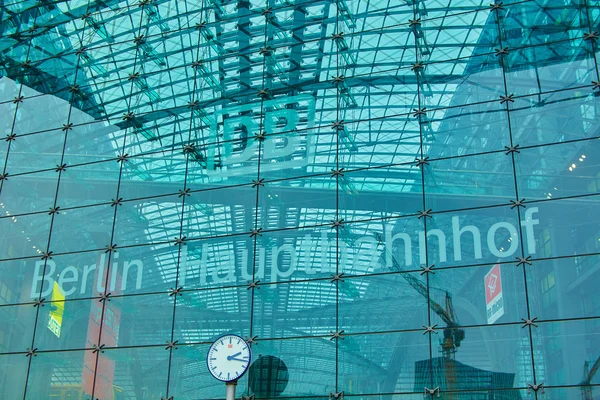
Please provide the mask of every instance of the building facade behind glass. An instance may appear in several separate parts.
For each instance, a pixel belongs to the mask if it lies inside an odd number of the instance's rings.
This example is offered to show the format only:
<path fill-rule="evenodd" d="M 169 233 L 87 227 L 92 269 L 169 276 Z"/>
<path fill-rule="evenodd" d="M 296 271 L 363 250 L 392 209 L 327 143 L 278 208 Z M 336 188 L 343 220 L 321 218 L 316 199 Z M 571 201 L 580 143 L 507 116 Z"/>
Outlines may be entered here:
<path fill-rule="evenodd" d="M 239 395 L 257 398 L 502 400 L 506 399 L 599 400 L 600 314 L 600 153 L 599 2 L 595 0 L 510 0 L 491 4 L 481 0 L 23 0 L 3 0 L 0 15 L 0 137 L 0 394 L 3 399 L 111 400 L 134 399 L 224 399 L 226 386 L 209 375 L 205 358 L 209 347 L 219 336 L 232 332 L 250 341 L 254 362 L 237 386 Z"/>

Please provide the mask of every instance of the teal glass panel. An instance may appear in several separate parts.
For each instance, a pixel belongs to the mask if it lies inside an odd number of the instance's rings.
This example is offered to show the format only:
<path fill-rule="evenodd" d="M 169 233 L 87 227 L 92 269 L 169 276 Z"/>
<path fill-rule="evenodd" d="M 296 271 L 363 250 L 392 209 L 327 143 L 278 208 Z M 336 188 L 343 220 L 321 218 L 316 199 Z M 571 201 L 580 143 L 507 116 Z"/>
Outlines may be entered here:
<path fill-rule="evenodd" d="M 427 300 L 423 292 L 426 288 L 426 281 L 420 273 L 410 272 L 358 277 L 343 277 L 343 281 L 337 281 L 338 299 L 337 297 L 339 323 L 340 327 L 349 333 L 379 332 L 405 330 L 421 330 L 423 326 L 428 325 L 428 311 Z M 354 336 L 339 344 L 344 345 L 351 344 L 355 338 Z M 330 285 L 329 281 L 325 282 Z"/>
<path fill-rule="evenodd" d="M 338 298 L 336 292 L 336 285 L 328 280 L 296 282 L 276 285 L 270 284 L 263 285 L 254 290 L 253 305 L 253 316 L 252 333 L 262 338 L 283 338 L 327 335 L 336 330 L 336 302 Z M 292 293 L 297 300 L 291 302 L 284 299 Z"/>
<path fill-rule="evenodd" d="M 123 202 L 122 205 L 114 205 L 117 209 L 113 235 L 113 242 L 119 244 L 119 246 L 126 246 L 138 244 L 168 242 L 180 236 L 182 211 L 182 200 L 180 196 L 165 196 L 157 198 Z M 152 234 L 152 239 L 149 238 L 150 234 Z"/>
<path fill-rule="evenodd" d="M 514 172 L 512 158 L 504 152 L 495 152 L 486 154 L 474 155 L 438 160 L 433 160 L 423 165 L 425 185 L 424 189 L 427 206 L 437 211 L 449 211 L 455 209 L 478 207 L 485 205 L 502 204 L 515 197 Z M 452 197 L 459 193 L 462 198 L 472 198 L 471 202 L 465 199 L 459 202 L 445 200 L 446 197 Z"/>
<path fill-rule="evenodd" d="M 93 371 L 95 367 L 94 358 L 83 351 L 70 351 L 68 352 L 41 352 L 32 357 L 28 377 L 27 391 L 24 399 L 54 398 L 71 398 L 76 399 L 92 393 L 93 383 Z M 100 395 L 103 389 L 98 388 L 96 393 Z M 22 357 L 29 362 L 30 357 Z"/>
<path fill-rule="evenodd" d="M 123 136 L 124 132 L 116 125 L 104 121 L 96 122 L 89 116 L 74 108 L 74 115 L 72 118 L 77 121 L 69 132 L 66 139 L 64 153 L 64 161 L 68 166 L 95 163 L 116 158 L 123 146 Z M 118 164 L 114 162 L 107 167 L 102 167 L 90 165 L 88 168 L 90 173 L 100 170 L 118 170 Z M 98 174 L 97 177 L 102 179 L 102 174 Z M 82 115 L 77 119 L 78 113 Z"/>
<path fill-rule="evenodd" d="M 61 135 L 56 133 L 52 135 L 47 133 L 52 130 L 60 130 L 68 120 L 70 108 L 69 104 L 61 99 L 51 95 L 43 95 L 24 86 L 23 86 L 19 95 L 24 97 L 23 101 L 18 103 L 13 130 L 14 133 L 20 136 L 32 133 L 46 133 L 48 138 L 44 141 L 30 142 L 40 146 L 39 150 L 43 155 L 43 150 L 53 151 L 55 143 L 62 143 Z M 44 115 L 46 118 L 36 118 L 40 115 Z M 27 150 L 27 146 L 21 150 Z"/>
<path fill-rule="evenodd" d="M 112 252 L 110 257 L 109 286 L 109 292 L 127 295 L 149 293 L 165 293 L 176 286 L 177 268 L 178 262 L 183 266 L 185 254 L 185 245 L 181 251 L 172 243 L 164 243 L 160 244 L 134 245 L 130 247 L 117 247 L 117 252 Z M 82 261 L 92 263 L 99 258 L 91 258 L 89 252 L 85 257 L 81 257 Z M 108 264 L 108 256 L 103 250 L 100 254 L 101 261 L 104 255 L 104 262 Z M 102 284 L 101 289 L 106 286 Z"/>
<path fill-rule="evenodd" d="M 90 361 L 94 360 L 93 356 L 98 356 L 96 373 L 86 375 L 86 379 L 94 378 L 94 394 L 108 397 L 111 393 L 114 399 L 122 398 L 149 397 L 153 396 L 159 398 L 166 395 L 169 378 L 169 360 L 171 356 L 170 351 L 165 349 L 165 345 L 155 347 L 136 347 L 130 348 L 108 349 L 101 353 L 92 354 L 92 358 L 90 358 L 91 351 L 87 351 L 86 355 Z"/>
<path fill-rule="evenodd" d="M 66 168 L 61 172 L 57 198 L 58 204 L 61 208 L 97 205 L 103 203 L 110 203 L 115 199 L 119 182 L 119 166 L 114 160 L 75 166 L 69 166 L 66 153 L 65 154 L 65 160 Z M 53 171 L 46 174 L 57 174 Z"/>
<path fill-rule="evenodd" d="M 26 352 L 26 349 L 31 348 L 33 337 L 33 331 L 36 319 L 39 318 L 37 309 L 31 304 L 25 305 L 4 305 L 0 306 L 0 315 L 7 329 L 2 329 L 0 345 L 0 353 L 7 353 Z M 0 294 L 3 298 L 10 296 L 9 289 L 3 284 L 0 288 Z M 4 291 L 4 296 L 1 295 Z"/>
<path fill-rule="evenodd" d="M 48 172 L 41 172 L 23 175 L 13 176 L 2 182 L 2 189 L 0 193 L 0 212 L 5 218 L 11 215 L 15 216 L 20 214 L 35 213 L 47 214 L 53 207 L 54 199 L 56 192 L 58 180 L 58 174 L 52 170 Z"/>
<path fill-rule="evenodd" d="M 581 385 L 583 386 L 571 387 L 557 387 L 549 388 L 545 389 L 544 396 L 548 398 L 553 400 L 564 399 L 574 400 L 581 399 L 583 395 L 591 394 L 592 397 L 597 390 L 596 386 L 588 385 Z M 597 379 L 595 379 L 593 383 L 597 383 Z"/>
<path fill-rule="evenodd" d="M 563 142 L 572 140 L 585 139 L 597 136 L 596 122 L 598 113 L 599 102 L 596 96 L 590 95 L 591 91 L 587 89 L 563 91 L 541 97 L 516 100 L 511 106 L 516 108 L 510 114 L 514 144 L 518 144 L 522 147 L 524 146 Z M 532 107 L 530 103 L 546 99 L 544 106 Z"/>
<path fill-rule="evenodd" d="M 336 181 L 332 189 L 337 186 L 337 219 L 343 219 L 348 223 L 377 219 L 410 215 L 415 213 L 416 209 L 422 207 L 422 198 L 420 184 L 421 179 L 420 172 L 414 165 L 408 165 L 384 167 L 380 170 L 358 170 L 345 172 L 335 177 Z"/>
<path fill-rule="evenodd" d="M 423 156 L 428 157 L 432 160 L 440 158 L 446 158 L 505 150 L 505 146 L 510 145 L 510 133 L 508 125 L 508 116 L 500 103 L 499 96 L 495 99 L 485 103 L 476 103 L 465 106 L 450 103 L 443 108 L 436 108 L 432 110 L 425 110 L 425 114 L 418 116 L 421 129 L 417 133 L 417 137 L 422 137 L 423 147 Z M 437 90 L 442 90 L 447 86 L 438 86 Z M 415 140 L 417 147 L 420 141 Z M 457 90 L 459 86 L 451 86 Z M 417 157 L 421 158 L 421 155 L 417 153 Z"/>
<path fill-rule="evenodd" d="M 522 329 L 521 325 L 506 325 L 493 327 L 485 326 L 464 329 L 464 339 L 457 348 L 446 350 L 446 334 L 432 335 L 432 346 L 433 356 L 431 360 L 431 365 L 433 372 L 433 386 L 440 385 L 441 391 L 463 391 L 469 388 L 483 390 L 497 390 L 517 388 L 527 388 L 533 379 L 533 364 L 528 329 Z"/>
<path fill-rule="evenodd" d="M 362 169 L 345 171 L 332 179 L 337 179 L 337 190 L 339 213 L 344 220 L 354 224 L 366 220 L 405 216 L 415 214 L 418 209 L 422 208 L 422 174 L 420 168 L 416 166 L 415 161 L 411 159 L 410 164 L 406 162 L 396 165 L 392 164 L 388 165 L 384 164 L 371 169 Z M 320 179 L 331 179 L 328 175 Z"/>
<path fill-rule="evenodd" d="M 553 43 L 580 37 L 587 27 L 587 13 L 581 13 L 576 5 L 561 1 L 554 4 L 554 7 L 548 7 L 550 2 L 512 4 L 509 8 L 510 12 L 501 22 L 502 40 L 504 44 L 511 47 L 532 46 L 544 44 L 547 49 L 546 58 L 550 58 L 550 54 L 558 59 L 559 54 L 553 54 Z M 537 59 L 545 59 L 541 57 Z"/>
<path fill-rule="evenodd" d="M 268 182 L 258 188 L 258 203 L 260 214 L 258 225 L 267 229 L 284 229 L 313 226 L 319 224 L 325 224 L 336 218 L 336 177 L 322 176 L 302 178 L 291 180 Z M 302 218 L 307 214 L 313 214 L 317 218 Z M 293 210 L 297 210 L 294 216 Z M 252 209 L 246 208 L 247 212 Z M 257 201 L 252 197 L 253 202 Z"/>
<path fill-rule="evenodd" d="M 47 213 L 39 214 L 29 214 L 17 216 L 13 215 L 4 207 L 4 216 L 0 218 L 0 234 L 2 238 L 2 245 L 0 248 L 0 259 L 11 259 L 23 257 L 40 257 L 46 250 L 50 228 L 51 218 Z"/>
<path fill-rule="evenodd" d="M 554 97 L 551 92 L 585 86 L 595 79 L 595 64 L 592 52 L 585 49 L 585 45 L 578 38 L 584 36 L 582 31 L 572 34 L 574 41 L 569 40 L 553 43 L 548 46 L 526 47 L 518 48 L 508 56 L 510 67 L 506 75 L 508 91 L 518 96 L 534 95 L 530 102 L 532 107 L 540 106 L 541 101 L 549 101 Z M 523 65 L 536 63 L 536 68 L 523 68 Z"/>
<path fill-rule="evenodd" d="M 33 275 L 34 265 L 42 259 L 36 258 L 10 260 L 0 262 L 0 285 L 2 294 L 1 296 L 0 305 L 7 305 L 25 303 L 34 303 L 37 297 L 34 289 L 32 295 L 31 290 L 33 285 L 30 279 Z M 43 267 L 43 261 L 39 267 L 40 272 Z"/>
<path fill-rule="evenodd" d="M 195 343 L 211 341 L 227 333 L 233 333 L 245 337 L 250 337 L 250 327 L 252 303 L 252 291 L 246 286 L 241 287 L 224 287 L 220 289 L 182 291 L 182 295 L 177 297 L 176 309 L 174 319 L 174 338 L 181 343 L 195 344 Z M 205 357 L 198 360 L 206 364 Z M 260 295 L 255 292 L 255 299 Z"/>
<path fill-rule="evenodd" d="M 287 368 L 290 379 L 281 394 L 293 396 L 309 396 L 325 392 L 326 393 L 335 392 L 335 365 L 333 361 L 336 353 L 336 344 L 328 338 L 299 338 L 295 339 L 266 341 L 259 342 L 258 346 L 252 348 L 254 352 L 263 357 L 275 357 L 283 361 Z M 275 376 L 275 382 L 283 378 L 279 376 Z"/>
<path fill-rule="evenodd" d="M 114 296 L 104 309 L 104 319 L 101 342 L 113 347 L 124 347 L 160 345 L 171 341 L 175 298 L 165 291 L 164 293 L 132 296 Z M 131 332 L 138 332 L 137 334 L 131 334 Z M 148 332 L 142 335 L 140 332 Z"/>
<path fill-rule="evenodd" d="M 595 333 L 598 325 L 598 319 L 589 320 L 540 323 L 538 328 L 532 329 L 534 355 L 536 370 L 536 375 L 540 376 L 545 380 L 556 382 L 556 386 L 578 385 L 589 376 L 590 371 L 597 357 L 598 335 Z"/>
<path fill-rule="evenodd" d="M 525 149 L 515 158 L 517 169 L 517 181 L 520 194 L 524 197 L 530 199 L 547 199 L 595 194 L 597 190 L 598 179 L 596 170 L 595 147 L 592 142 L 585 142 L 566 143 L 554 146 Z M 589 197 L 588 200 L 593 201 L 597 197 Z"/>
<path fill-rule="evenodd" d="M 44 302 L 44 307 L 41 308 L 36 321 L 36 335 L 34 339 L 34 347 L 42 351 L 73 350 L 81 350 L 92 347 L 98 343 L 101 326 L 103 305 L 98 299 L 82 300 L 55 300 L 49 299 Z M 105 321 L 109 316 L 105 313 L 103 317 Z M 106 342 L 106 339 L 101 342 Z"/>
<path fill-rule="evenodd" d="M 2 77 L 0 81 L 2 95 L 0 97 L 0 106 L 2 109 L 4 115 L 12 116 L 10 110 L 14 110 L 15 106 L 13 102 L 14 98 L 18 96 L 18 86 L 10 78 Z M 3 120 L 3 124 L 9 121 L 12 122 L 10 118 L 6 119 L 8 120 Z"/>
<path fill-rule="evenodd" d="M 499 324 L 521 322 L 521 318 L 526 317 L 528 307 L 524 281 L 523 271 L 514 267 L 514 264 L 494 264 L 496 265 L 440 269 L 429 275 L 428 280 L 432 322 L 444 326 L 448 324 L 445 313 L 452 313 L 456 319 L 461 324 L 465 326 Z M 531 291 L 528 298 L 531 300 Z"/>
<path fill-rule="evenodd" d="M 252 277 L 255 257 L 254 240 L 248 234 L 243 236 L 217 237 L 211 239 L 192 241 L 181 247 L 179 252 L 177 247 L 170 243 L 164 246 L 163 251 L 165 256 L 157 257 L 157 264 L 164 269 L 169 281 L 174 282 L 177 277 L 180 286 L 184 286 L 187 289 L 202 289 L 226 286 L 244 285 L 253 280 Z M 264 268 L 257 267 L 256 272 L 262 270 L 261 279 L 264 278 Z M 260 253 L 259 249 L 256 254 Z"/>
<path fill-rule="evenodd" d="M 54 218 L 52 230 L 52 238 L 50 244 L 51 250 L 56 253 L 63 253 L 76 251 L 93 250 L 105 248 L 111 244 L 110 241 L 114 215 L 114 208 L 109 205 L 100 205 L 92 207 L 72 209 L 66 211 L 62 211 Z M 87 234 L 81 235 L 80 229 L 84 227 L 89 227 L 86 230 Z"/>
<path fill-rule="evenodd" d="M 12 398 L 22 398 L 25 392 L 26 380 L 29 362 L 29 358 L 25 357 L 25 353 L 18 354 L 0 355 L 0 369 L 2 372 L 0 380 L 0 392 L 5 396 L 9 396 Z"/>
<path fill-rule="evenodd" d="M 420 385 L 427 386 L 431 376 L 429 368 L 422 369 L 422 364 L 429 362 L 429 342 L 427 337 L 418 332 L 405 332 L 381 334 L 348 336 L 339 342 L 338 348 L 340 361 L 339 381 L 348 392 L 356 395 L 381 392 L 399 392 L 408 394 L 418 392 L 422 397 L 423 389 Z"/>
<path fill-rule="evenodd" d="M 527 223 L 522 219 L 519 225 L 518 213 L 508 205 L 474 210 L 435 214 L 427 220 L 426 234 L 422 231 L 418 233 L 419 243 L 419 259 L 422 264 L 441 266 L 460 266 L 486 263 L 491 264 L 499 262 L 511 262 L 521 255 L 521 250 L 526 255 L 535 254 L 536 247 L 535 240 L 539 238 L 541 229 L 535 224 L 542 219 L 542 213 L 536 214 L 536 207 L 529 207 L 523 214 L 527 213 Z"/>
<path fill-rule="evenodd" d="M 325 277 L 329 278 L 336 270 L 336 262 L 339 246 L 336 246 L 336 233 L 329 220 L 326 225 L 302 229 L 286 229 L 274 231 L 268 231 L 255 236 L 255 242 L 248 236 L 251 240 L 245 242 L 245 246 L 238 244 L 239 259 L 241 274 L 241 282 L 246 283 L 253 280 L 259 279 L 264 283 L 272 283 L 319 278 Z M 224 265 L 222 269 L 228 270 L 231 268 Z M 217 261 L 208 263 L 208 268 Z M 219 242 L 226 242 L 224 238 L 220 238 Z M 246 251 L 250 256 L 246 259 Z"/>
<path fill-rule="evenodd" d="M 529 254 L 535 255 L 536 258 L 566 256 L 595 253 L 599 245 L 595 210 L 597 206 L 595 201 L 580 198 L 572 200 L 568 199 L 549 202 L 531 203 L 525 212 L 520 210 L 522 221 L 534 226 L 535 236 L 527 239 L 529 245 Z M 530 217 L 524 214 L 530 212 Z"/>
<path fill-rule="evenodd" d="M 54 170 L 61 162 L 62 152 L 65 133 L 62 129 L 54 129 L 31 134 L 18 135 L 11 143 L 11 151 L 6 163 L 6 170 L 13 175 L 32 172 L 39 170 Z"/>
<path fill-rule="evenodd" d="M 256 200 L 256 190 L 250 186 L 227 186 L 220 188 L 207 185 L 199 188 L 192 187 L 189 193 L 179 193 L 180 198 L 185 196 L 185 203 L 183 215 L 183 235 L 191 239 L 203 239 L 245 234 L 250 232 L 254 227 Z M 185 191 L 182 187 L 180 190 Z"/>
<path fill-rule="evenodd" d="M 594 280 L 590 278 L 594 267 L 598 261 L 598 255 L 590 255 L 591 256 L 572 257 L 560 259 L 535 261 L 535 266 L 527 267 L 527 278 L 530 308 L 533 314 L 539 318 L 547 320 L 573 318 L 598 317 L 600 313 L 598 295 L 593 284 Z"/>
<path fill-rule="evenodd" d="M 83 252 L 55 255 L 49 260 L 33 259 L 6 261 L 5 274 L 8 282 L 11 265 L 15 265 L 20 272 L 18 279 L 12 278 L 17 288 L 28 288 L 21 292 L 20 302 L 33 302 L 37 297 L 48 298 L 58 291 L 69 299 L 77 299 L 98 296 L 108 287 L 108 292 L 114 295 L 166 292 L 175 285 L 178 249 L 170 245 L 160 246 L 140 246 L 121 248 L 109 254 L 103 250 L 99 252 Z M 184 263 L 182 251 L 182 265 Z"/>
<path fill-rule="evenodd" d="M 69 166 L 95 163 L 116 158 L 123 146 L 123 131 L 120 131 L 118 126 L 103 121 L 99 122 L 94 121 L 90 116 L 74 108 L 71 119 L 73 126 L 67 136 L 65 143 L 64 158 L 64 163 Z M 118 164 L 114 163 L 111 168 L 95 166 L 89 166 L 90 172 L 97 170 L 118 170 Z"/>

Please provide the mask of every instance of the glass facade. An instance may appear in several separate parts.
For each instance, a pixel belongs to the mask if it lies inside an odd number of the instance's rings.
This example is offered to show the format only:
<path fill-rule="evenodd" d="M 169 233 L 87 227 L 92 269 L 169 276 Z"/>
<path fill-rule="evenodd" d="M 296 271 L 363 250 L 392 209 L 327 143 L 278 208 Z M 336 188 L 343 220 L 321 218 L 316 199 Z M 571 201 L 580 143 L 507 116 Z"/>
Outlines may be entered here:
<path fill-rule="evenodd" d="M 387 400 L 437 398 L 449 400 L 600 399 L 600 290 L 600 119 L 599 48 L 600 2 L 596 0 L 510 0 L 491 4 L 482 0 L 23 0 L 3 0 L 0 12 L 0 324 L 0 396 L 5 400 L 224 399 L 226 386 L 209 375 L 205 354 L 216 338 L 231 332 L 250 341 L 255 361 L 237 386 L 238 395 L 260 399 L 285 398 Z"/>

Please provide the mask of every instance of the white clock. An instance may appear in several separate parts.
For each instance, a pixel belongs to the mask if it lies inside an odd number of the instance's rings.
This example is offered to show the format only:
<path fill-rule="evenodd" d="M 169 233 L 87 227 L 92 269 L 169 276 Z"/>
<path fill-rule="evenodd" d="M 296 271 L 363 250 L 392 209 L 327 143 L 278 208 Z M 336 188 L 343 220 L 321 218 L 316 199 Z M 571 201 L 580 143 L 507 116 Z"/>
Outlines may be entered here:
<path fill-rule="evenodd" d="M 251 359 L 251 350 L 249 345 L 242 337 L 231 334 L 227 334 L 217 339 L 210 347 L 207 356 L 207 363 L 210 373 L 217 379 L 221 381 L 228 382 L 234 381 L 241 377 L 248 369 Z"/>

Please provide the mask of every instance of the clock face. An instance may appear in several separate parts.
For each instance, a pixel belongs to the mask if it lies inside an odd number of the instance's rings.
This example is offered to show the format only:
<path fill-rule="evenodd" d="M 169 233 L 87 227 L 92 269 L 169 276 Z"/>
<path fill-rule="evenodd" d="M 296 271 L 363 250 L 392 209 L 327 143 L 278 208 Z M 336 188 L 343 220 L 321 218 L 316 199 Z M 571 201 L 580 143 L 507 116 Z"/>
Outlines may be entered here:
<path fill-rule="evenodd" d="M 244 374 L 248 368 L 251 358 L 251 352 L 249 344 L 242 338 L 236 335 L 229 334 L 221 337 L 212 344 L 208 352 L 207 358 L 207 362 L 210 373 L 217 379 L 226 382 L 232 381 L 236 380 Z"/>

